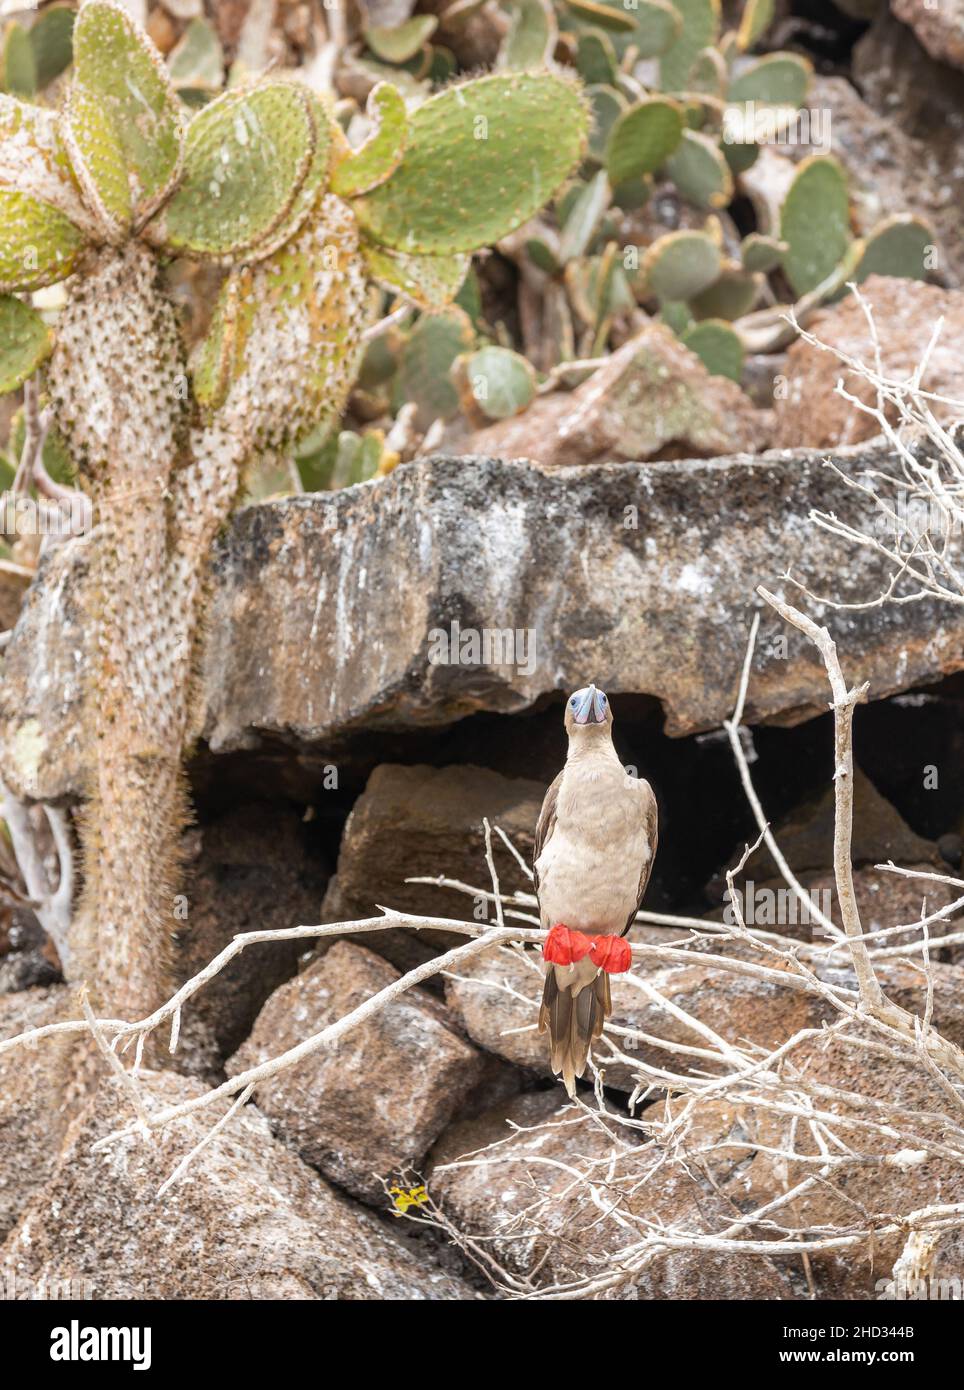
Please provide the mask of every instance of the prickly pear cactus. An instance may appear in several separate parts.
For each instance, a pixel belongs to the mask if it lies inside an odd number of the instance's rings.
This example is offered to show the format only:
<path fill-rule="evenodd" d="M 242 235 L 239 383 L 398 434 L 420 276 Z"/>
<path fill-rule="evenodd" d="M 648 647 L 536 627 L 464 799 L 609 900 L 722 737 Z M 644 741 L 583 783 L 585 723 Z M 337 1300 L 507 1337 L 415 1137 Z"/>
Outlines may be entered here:
<path fill-rule="evenodd" d="M 584 149 L 587 120 L 584 101 L 579 85 L 558 74 L 487 76 L 465 86 L 448 89 L 423 104 L 415 111 L 405 155 L 390 178 L 358 202 L 358 213 L 369 238 L 397 251 L 437 254 L 470 250 L 494 241 L 530 218 L 545 203 L 547 187 L 557 188 L 570 174 Z"/>
<path fill-rule="evenodd" d="M 89 748 L 87 796 L 80 822 L 86 879 L 72 930 L 71 968 L 104 1007 L 133 1016 L 149 1012 L 167 991 L 166 971 L 186 800 L 181 764 L 192 726 L 194 670 L 212 540 L 238 495 L 244 470 L 261 452 L 289 452 L 302 437 L 332 429 L 345 482 L 369 478 L 398 462 L 378 430 L 360 436 L 336 427 L 361 364 L 366 330 L 378 312 L 376 282 L 420 306 L 444 310 L 465 280 L 470 253 L 525 222 L 569 178 L 586 148 L 588 120 L 579 85 L 557 74 L 509 73 L 452 87 L 411 112 L 394 85 L 376 85 L 369 102 L 367 138 L 353 147 L 336 121 L 331 104 L 288 76 L 271 77 L 208 99 L 217 79 L 205 34 L 203 65 L 182 48 L 170 65 L 186 84 L 204 77 L 199 108 L 191 117 L 155 47 L 113 0 L 85 0 L 74 29 L 72 74 L 59 114 L 0 95 L 0 387 L 12 391 L 44 363 L 56 427 L 95 510 L 86 598 L 92 643 L 83 706 Z M 187 255 L 228 270 L 207 334 L 188 360 L 161 271 L 166 260 Z M 70 277 L 66 302 L 54 332 L 22 295 Z M 473 345 L 469 316 L 455 309 L 450 361 Z M 369 41 L 385 49 L 392 39 L 369 32 Z"/>
<path fill-rule="evenodd" d="M 933 229 L 917 218 L 864 230 L 867 245 L 857 245 L 850 230 L 851 206 L 844 169 L 823 158 L 803 166 L 783 205 L 758 212 L 756 226 L 740 251 L 731 206 L 740 197 L 756 203 L 750 174 L 763 146 L 781 144 L 806 106 L 813 73 L 811 61 L 795 52 L 754 52 L 777 17 L 774 0 L 742 0 L 737 12 L 715 0 L 583 0 L 537 0 L 516 8 L 498 59 L 508 69 L 521 48 L 551 70 L 564 51 L 585 82 L 594 124 L 587 157 L 555 206 L 556 226 L 543 224 L 526 242 L 529 264 L 522 264 L 522 279 L 550 285 L 552 329 L 549 346 L 537 349 L 541 368 L 560 366 L 568 356 L 593 358 L 620 340 L 634 303 L 684 331 L 696 321 L 717 318 L 731 324 L 747 352 L 784 347 L 790 308 L 799 323 L 845 286 L 844 267 L 861 278 L 878 266 L 898 275 L 922 276 L 937 266 Z M 719 253 L 708 258 L 704 239 L 667 247 L 658 226 L 687 225 L 700 210 Z M 723 343 L 728 370 L 738 360 L 730 339 L 714 328 L 698 335 L 696 342 Z M 644 245 L 635 244 L 632 217 L 652 201 L 653 207 Z M 809 112 L 802 139 L 822 140 Z M 662 212 L 675 196 L 685 206 L 674 220 Z M 712 285 L 705 282 L 708 259 L 717 267 Z M 602 296 L 586 291 L 593 284 L 606 287 Z M 666 284 L 688 297 L 667 297 Z M 376 231 L 394 247 L 390 231 Z M 653 276 L 639 273 L 643 260 Z M 614 324 L 620 337 L 608 339 Z"/>

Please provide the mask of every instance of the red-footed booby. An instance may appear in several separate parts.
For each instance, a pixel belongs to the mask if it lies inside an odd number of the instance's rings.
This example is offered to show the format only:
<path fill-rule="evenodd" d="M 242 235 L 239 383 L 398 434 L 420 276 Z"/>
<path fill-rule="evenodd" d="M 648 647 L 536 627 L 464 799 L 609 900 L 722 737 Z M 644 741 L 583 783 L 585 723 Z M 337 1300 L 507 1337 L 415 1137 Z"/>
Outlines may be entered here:
<path fill-rule="evenodd" d="M 565 725 L 569 740 L 566 764 L 547 791 L 537 826 L 533 859 L 534 877 L 542 927 L 549 932 L 542 949 L 547 967 L 538 1031 L 549 1031 L 552 1071 L 562 1076 L 570 1097 L 575 1094 L 575 1080 L 585 1071 L 591 1042 L 600 1036 L 611 1008 L 609 975 L 629 969 L 632 954 L 626 936 L 644 896 L 657 846 L 657 806 L 650 784 L 625 772 L 611 738 L 612 715 L 607 696 L 591 684 L 572 695 L 566 704 Z"/>

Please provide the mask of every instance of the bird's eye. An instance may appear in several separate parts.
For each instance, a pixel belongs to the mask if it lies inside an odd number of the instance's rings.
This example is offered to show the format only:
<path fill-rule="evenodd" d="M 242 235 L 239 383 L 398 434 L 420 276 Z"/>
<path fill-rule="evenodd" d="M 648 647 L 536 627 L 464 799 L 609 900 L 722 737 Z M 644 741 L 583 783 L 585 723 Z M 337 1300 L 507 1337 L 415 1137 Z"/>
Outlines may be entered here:
<path fill-rule="evenodd" d="M 570 701 L 570 704 L 572 707 L 576 707 L 578 703 L 577 697 L 573 696 Z"/>
<path fill-rule="evenodd" d="M 604 694 L 600 694 L 600 703 L 604 706 L 607 702 L 607 698 Z"/>

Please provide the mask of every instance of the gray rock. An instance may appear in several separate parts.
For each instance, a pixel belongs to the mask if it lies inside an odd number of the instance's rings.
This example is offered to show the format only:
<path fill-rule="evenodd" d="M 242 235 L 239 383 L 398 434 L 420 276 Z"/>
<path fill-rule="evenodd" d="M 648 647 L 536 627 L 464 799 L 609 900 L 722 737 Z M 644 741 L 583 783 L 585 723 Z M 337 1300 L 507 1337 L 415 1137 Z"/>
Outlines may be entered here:
<path fill-rule="evenodd" d="M 262 734 L 333 748 L 362 731 L 440 728 L 477 711 L 518 712 L 550 693 L 579 687 L 590 676 L 614 694 L 633 691 L 660 699 L 671 736 L 715 727 L 732 711 L 758 582 L 777 584 L 787 565 L 809 587 L 852 601 L 876 597 L 887 581 L 873 556 L 848 552 L 807 520 L 812 506 L 860 522 L 863 503 L 826 465 L 824 452 L 786 451 L 762 456 L 544 470 L 526 463 L 444 457 L 401 466 L 384 482 L 248 507 L 235 517 L 216 547 L 198 726 L 215 751 L 257 746 Z M 81 790 L 84 748 L 77 701 L 85 657 L 81 599 L 84 547 L 71 542 L 44 562 L 6 653 L 0 699 L 0 737 L 7 783 L 45 799 Z M 964 665 L 961 615 L 923 603 L 823 616 L 845 648 L 847 669 L 869 681 L 874 698 L 933 681 Z M 827 708 L 824 668 L 803 637 L 791 631 L 786 654 L 772 639 L 785 627 L 766 609 L 746 719 L 794 724 Z M 437 632 L 452 636 L 451 623 L 490 638 L 490 651 L 466 651 L 459 665 L 429 660 Z M 833 459 L 849 474 L 894 466 L 880 446 L 837 451 Z M 510 629 L 532 636 L 508 653 L 491 635 Z"/>
<path fill-rule="evenodd" d="M 74 1122 L 52 1176 L 27 1209 L 0 1252 L 0 1276 L 23 1300 L 38 1296 L 44 1285 L 72 1288 L 72 1296 L 99 1299 L 198 1299 L 461 1300 L 476 1297 L 461 1280 L 414 1256 L 408 1245 L 368 1213 L 337 1195 L 299 1157 L 272 1139 L 268 1124 L 252 1105 L 241 1110 L 197 1156 L 185 1180 L 157 1199 L 158 1186 L 209 1132 L 226 1107 L 203 1110 L 158 1133 L 149 1145 L 134 1135 L 96 1153 L 91 1146 L 127 1119 L 115 1096 L 108 1088 Z M 199 1095 L 204 1089 L 196 1080 L 146 1072 L 142 1079 L 151 1105 L 175 1105 Z"/>
<path fill-rule="evenodd" d="M 908 203 L 902 191 L 902 206 L 891 206 L 888 211 L 919 211 L 934 220 L 946 258 L 940 266 L 954 285 L 964 280 L 964 230 L 959 213 L 964 191 L 964 73 L 931 57 L 908 27 L 897 21 L 885 4 L 853 50 L 852 73 L 865 103 L 886 118 L 888 130 L 911 138 L 920 190 Z M 944 14 L 954 12 L 943 5 L 928 12 L 938 23 Z M 893 133 L 884 136 L 887 145 L 893 145 Z M 846 144 L 850 127 L 846 123 L 844 137 Z M 881 169 L 882 178 L 887 182 L 886 169 Z M 868 123 L 876 133 L 877 123 Z"/>
<path fill-rule="evenodd" d="M 933 129 L 912 132 L 905 130 L 885 99 L 883 106 L 862 97 L 844 77 L 814 77 L 807 102 L 811 115 L 811 130 L 815 139 L 829 117 L 831 131 L 830 150 L 847 171 L 855 231 L 866 236 L 882 221 L 896 214 L 913 213 L 931 222 L 939 250 L 934 269 L 943 283 L 958 286 L 964 278 L 964 235 L 958 213 L 959 199 L 948 198 L 949 159 L 942 155 Z M 813 153 L 827 153 L 827 144 L 778 145 L 779 152 L 797 162 Z M 900 49 L 918 46 L 898 25 L 894 27 L 904 36 Z M 870 79 L 873 84 L 880 77 L 876 72 Z M 866 89 L 861 69 L 861 88 Z"/>

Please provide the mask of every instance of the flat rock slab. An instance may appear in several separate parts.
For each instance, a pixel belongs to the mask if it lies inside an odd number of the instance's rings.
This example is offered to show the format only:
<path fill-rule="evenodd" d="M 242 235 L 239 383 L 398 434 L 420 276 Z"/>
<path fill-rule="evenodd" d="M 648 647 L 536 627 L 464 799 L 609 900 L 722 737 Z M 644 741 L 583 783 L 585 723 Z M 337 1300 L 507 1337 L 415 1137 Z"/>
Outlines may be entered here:
<path fill-rule="evenodd" d="M 524 461 L 440 457 L 401 467 L 380 483 L 248 507 L 237 515 L 218 544 L 202 667 L 201 733 L 215 751 L 254 747 L 263 733 L 330 749 L 361 732 L 441 727 L 478 711 L 512 713 L 593 679 L 609 691 L 648 694 L 663 702 L 668 733 L 677 736 L 718 726 L 732 711 L 758 582 L 777 586 L 787 567 L 813 590 L 853 602 L 877 597 L 887 580 L 871 555 L 848 552 L 807 520 L 812 506 L 858 523 L 863 502 L 813 451 L 785 451 L 761 456 L 544 469 Z M 21 793 L 48 798 L 79 791 L 83 784 L 80 696 L 86 663 L 85 544 L 72 542 L 46 559 L 5 654 L 0 701 L 0 730 L 7 780 Z M 822 616 L 840 641 L 849 677 L 869 681 L 875 698 L 936 680 L 964 664 L 964 614 L 923 603 Z M 792 724 L 827 710 L 828 691 L 817 653 L 766 609 L 746 708 L 748 720 Z M 847 475 L 889 464 L 880 446 L 863 445 L 833 455 Z"/>

